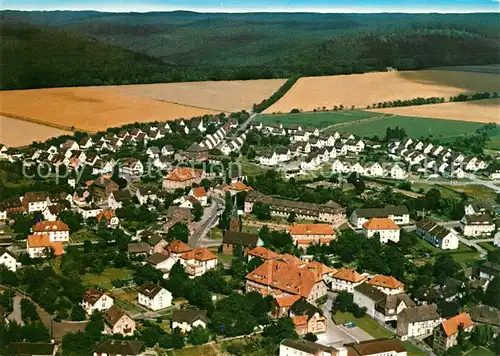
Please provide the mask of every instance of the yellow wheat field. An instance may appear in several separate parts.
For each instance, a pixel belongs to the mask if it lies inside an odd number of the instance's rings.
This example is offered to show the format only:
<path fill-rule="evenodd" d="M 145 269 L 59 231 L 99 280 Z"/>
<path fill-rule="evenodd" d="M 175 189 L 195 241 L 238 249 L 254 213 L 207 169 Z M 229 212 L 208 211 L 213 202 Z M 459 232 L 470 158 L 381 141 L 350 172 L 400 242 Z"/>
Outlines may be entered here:
<path fill-rule="evenodd" d="M 500 92 L 500 75 L 485 73 L 462 72 L 431 70 L 423 71 L 393 72 L 365 73 L 361 74 L 300 78 L 284 97 L 265 111 L 264 113 L 289 112 L 294 108 L 310 111 L 324 107 L 330 109 L 337 105 L 343 105 L 349 108 L 353 106 L 363 109 L 372 104 L 385 101 L 404 100 L 420 97 L 445 97 L 446 101 L 450 97 L 461 93 L 490 92 Z"/>
<path fill-rule="evenodd" d="M 415 117 L 433 118 L 451 120 L 466 121 L 488 123 L 495 123 L 500 124 L 500 99 L 488 99 L 483 100 L 464 102 L 460 102 L 415 106 L 392 108 L 369 110 L 369 111 Z"/>
<path fill-rule="evenodd" d="M 7 91 L 0 92 L 0 113 L 8 117 L 18 118 L 67 130 L 73 127 L 78 130 L 93 132 L 134 122 L 166 121 L 181 118 L 189 118 L 206 114 L 215 114 L 221 111 L 191 107 L 144 98 L 117 94 L 91 88 L 81 87 L 79 88 L 62 88 L 31 90 Z"/>
<path fill-rule="evenodd" d="M 233 112 L 239 111 L 243 109 L 250 110 L 254 103 L 259 103 L 263 100 L 269 98 L 287 80 L 283 79 L 270 79 L 268 80 L 228 81 L 218 81 L 175 83 L 111 86 L 97 87 L 96 89 L 112 93 L 164 101 L 185 105 L 211 109 L 216 111 Z"/>

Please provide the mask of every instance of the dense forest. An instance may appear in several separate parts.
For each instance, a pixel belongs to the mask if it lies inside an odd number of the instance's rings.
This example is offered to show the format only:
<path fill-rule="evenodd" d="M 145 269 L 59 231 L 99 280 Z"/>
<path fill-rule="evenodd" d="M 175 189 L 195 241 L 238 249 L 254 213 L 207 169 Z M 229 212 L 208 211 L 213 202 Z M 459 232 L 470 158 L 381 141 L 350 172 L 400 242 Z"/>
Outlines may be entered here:
<path fill-rule="evenodd" d="M 309 75 L 351 74 L 384 69 L 389 66 L 401 69 L 420 69 L 441 66 L 494 64 L 500 63 L 500 44 L 497 26 L 500 16 L 494 13 L 472 14 L 328 14 L 297 13 L 207 14 L 188 12 L 114 14 L 84 11 L 37 12 L 0 11 L 2 89 L 34 88 L 56 86 L 116 84 L 206 80 L 273 78 Z"/>

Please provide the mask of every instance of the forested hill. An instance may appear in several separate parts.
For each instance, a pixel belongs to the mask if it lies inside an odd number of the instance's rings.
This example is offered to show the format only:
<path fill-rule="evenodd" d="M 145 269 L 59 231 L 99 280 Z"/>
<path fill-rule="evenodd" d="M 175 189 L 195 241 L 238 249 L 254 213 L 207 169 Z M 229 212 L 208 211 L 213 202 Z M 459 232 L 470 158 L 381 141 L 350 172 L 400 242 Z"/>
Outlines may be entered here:
<path fill-rule="evenodd" d="M 0 14 L 2 37 L 0 42 L 2 79 L 2 89 L 54 86 L 113 84 L 203 80 L 244 79 L 355 73 L 377 70 L 390 66 L 400 69 L 420 69 L 439 66 L 500 63 L 500 46 L 498 27 L 500 15 L 494 13 L 472 14 L 328 14 L 296 13 L 205 14 L 181 11 L 168 13 L 124 14 L 83 11 L 34 12 L 4 11 Z"/>

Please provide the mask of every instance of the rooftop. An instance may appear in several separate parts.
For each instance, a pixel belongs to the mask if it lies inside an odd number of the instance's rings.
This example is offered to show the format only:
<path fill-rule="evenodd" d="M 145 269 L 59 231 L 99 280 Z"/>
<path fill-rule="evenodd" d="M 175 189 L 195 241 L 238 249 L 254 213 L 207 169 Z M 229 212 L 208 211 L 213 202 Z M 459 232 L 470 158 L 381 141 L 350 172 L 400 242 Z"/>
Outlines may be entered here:
<path fill-rule="evenodd" d="M 377 274 L 367 282 L 369 284 L 380 287 L 393 289 L 397 289 L 403 286 L 404 286 L 404 284 L 395 278 L 391 276 L 388 276 Z"/>
<path fill-rule="evenodd" d="M 468 314 L 464 312 L 442 322 L 442 326 L 447 336 L 449 336 L 453 335 L 458 332 L 458 329 L 461 324 L 465 330 L 466 329 L 470 327 L 474 324 L 472 320 L 470 318 L 469 314 Z"/>
<path fill-rule="evenodd" d="M 368 230 L 398 230 L 400 229 L 398 225 L 394 223 L 394 221 L 388 218 L 371 218 L 371 219 L 363 224 L 363 227 Z"/>
<path fill-rule="evenodd" d="M 335 235 L 335 232 L 332 226 L 328 224 L 296 224 L 289 228 L 289 233 L 292 235 Z"/>

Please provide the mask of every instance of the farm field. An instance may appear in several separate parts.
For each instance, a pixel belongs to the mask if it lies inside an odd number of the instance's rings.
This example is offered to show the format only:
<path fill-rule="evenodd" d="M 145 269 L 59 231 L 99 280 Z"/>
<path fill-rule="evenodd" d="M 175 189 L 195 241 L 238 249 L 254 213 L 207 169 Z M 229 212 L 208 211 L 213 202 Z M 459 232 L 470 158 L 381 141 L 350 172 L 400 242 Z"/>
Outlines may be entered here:
<path fill-rule="evenodd" d="M 214 110 L 218 111 L 231 112 L 239 111 L 243 109 L 250 110 L 254 103 L 259 103 L 263 100 L 269 98 L 287 79 L 270 79 L 269 80 L 225 81 L 190 82 L 178 83 L 152 84 L 94 87 L 94 89 L 110 93 L 157 100 L 178 104 Z"/>
<path fill-rule="evenodd" d="M 289 114 L 259 115 L 255 120 L 267 123 L 298 124 L 304 127 L 308 127 L 325 128 L 332 125 L 336 125 L 340 126 L 344 123 L 349 123 L 353 121 L 362 120 L 373 118 L 383 117 L 385 115 L 378 113 L 372 113 L 367 111 L 355 110 L 344 110 L 342 111 L 316 112 L 312 112 Z"/>
<path fill-rule="evenodd" d="M 447 98 L 461 93 L 490 92 L 499 92 L 500 86 L 497 75 L 488 73 L 462 72 L 442 70 L 424 70 L 422 71 L 387 72 L 300 78 L 282 99 L 267 109 L 264 113 L 273 113 L 278 112 L 287 113 L 295 108 L 310 111 L 324 107 L 330 109 L 335 105 L 343 105 L 348 108 L 353 105 L 358 108 L 364 108 L 368 105 L 384 101 L 403 100 L 419 97 L 443 97 Z"/>
<path fill-rule="evenodd" d="M 467 66 L 460 66 L 440 67 L 434 69 L 438 70 L 458 71 L 463 72 L 474 72 L 485 73 L 500 74 L 500 65 L 497 65 L 494 64 L 490 65 L 483 65 L 473 66 L 475 65 Z"/>
<path fill-rule="evenodd" d="M 486 123 L 500 123 L 500 114 L 499 110 L 500 104 L 500 99 L 487 99 L 482 100 L 463 102 L 459 102 L 402 107 L 369 110 L 375 113 L 383 113 L 400 115 L 450 120 L 466 121 Z"/>
<path fill-rule="evenodd" d="M 382 117 L 378 120 L 372 120 L 365 122 L 353 123 L 334 129 L 337 131 L 351 133 L 363 137 L 371 137 L 375 135 L 381 137 L 385 136 L 386 129 L 390 127 L 394 127 L 398 126 L 404 128 L 408 136 L 416 138 L 432 136 L 434 138 L 440 138 L 444 139 L 472 133 L 484 124 L 480 123 L 461 121 L 455 121 L 423 118 L 400 116 L 391 116 L 387 117 Z"/>
<path fill-rule="evenodd" d="M 67 130 L 73 128 L 77 130 L 93 132 L 134 122 L 166 121 L 181 118 L 189 118 L 206 114 L 216 114 L 220 111 L 191 107 L 144 98 L 122 95 L 84 87 L 77 88 L 61 88 L 34 90 L 4 91 L 0 92 L 0 102 L 2 102 L 1 114 L 11 117 L 20 117 L 26 120 Z M 18 127 L 16 131 L 24 134 Z"/>
<path fill-rule="evenodd" d="M 72 132 L 48 126 L 26 121 L 15 119 L 0 115 L 0 143 L 4 144 L 8 147 L 18 147 L 30 144 L 34 141 L 44 141 L 52 137 L 71 134 Z M 1 104 L 5 106 L 5 103 Z"/>
<path fill-rule="evenodd" d="M 482 185 L 449 185 L 443 184 L 443 187 L 448 188 L 455 191 L 459 193 L 464 193 L 471 197 L 479 200 L 492 199 L 494 196 L 494 191 L 487 187 Z"/>

